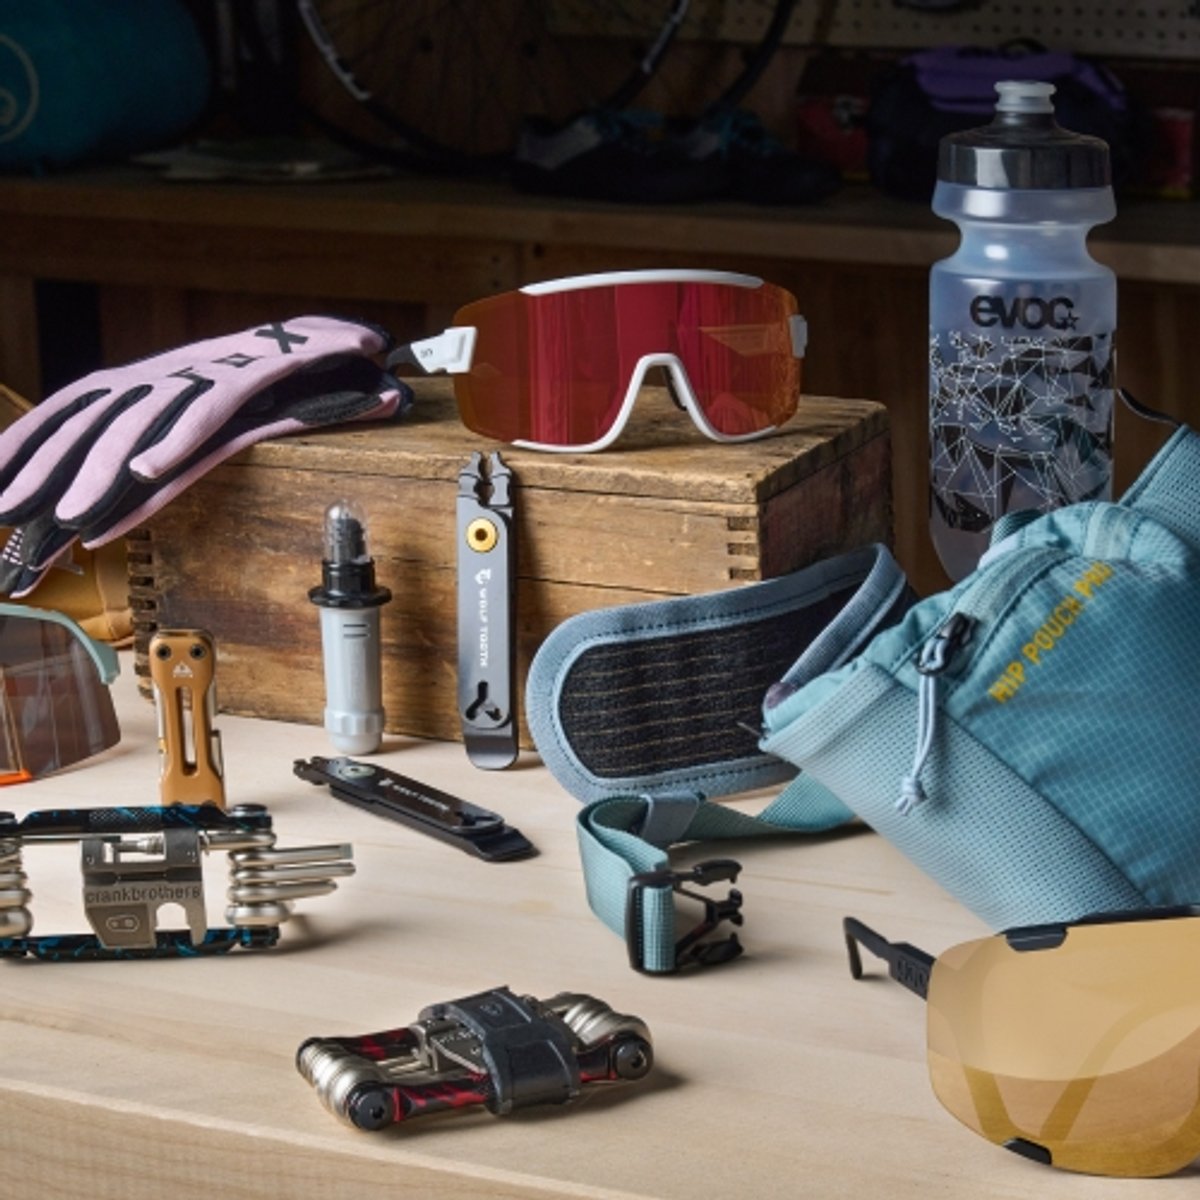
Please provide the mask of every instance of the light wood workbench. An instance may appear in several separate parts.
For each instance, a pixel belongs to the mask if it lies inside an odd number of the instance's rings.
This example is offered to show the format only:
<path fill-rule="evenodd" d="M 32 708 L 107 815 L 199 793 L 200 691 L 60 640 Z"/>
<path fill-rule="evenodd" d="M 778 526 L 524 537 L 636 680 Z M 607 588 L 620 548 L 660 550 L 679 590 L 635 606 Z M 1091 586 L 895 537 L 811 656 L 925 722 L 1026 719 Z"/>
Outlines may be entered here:
<path fill-rule="evenodd" d="M 1193 1175 L 1143 1184 L 1073 1176 L 1040 1167 L 977 1139 L 940 1109 L 925 1079 L 922 1003 L 880 976 L 855 984 L 846 967 L 839 920 L 847 911 L 933 952 L 980 931 L 979 923 L 872 833 L 727 849 L 743 860 L 747 953 L 740 962 L 684 978 L 644 978 L 627 968 L 621 942 L 589 914 L 572 831 L 577 807 L 530 754 L 514 770 L 489 775 L 470 768 L 458 744 L 390 740 L 381 762 L 498 810 L 539 845 L 541 856 L 525 862 L 492 865 L 347 806 L 291 774 L 292 759 L 330 752 L 319 728 L 223 717 L 229 801 L 269 803 L 281 845 L 351 840 L 359 871 L 332 896 L 303 902 L 276 950 L 203 960 L 96 963 L 0 962 L 0 1141 L 4 1200 L 240 1200 L 368 1200 L 376 1195 L 465 1200 L 565 1197 L 746 1198 L 1048 1198 L 1170 1200 L 1196 1185 Z M 378 1134 L 357 1133 L 333 1120 L 292 1066 L 295 1049 L 310 1034 L 361 1033 L 409 1022 L 426 1005 L 502 984 L 545 998 L 563 989 L 589 992 L 649 1023 L 658 1063 L 647 1081 L 586 1096 L 573 1108 L 532 1110 L 504 1120 L 479 1112 L 435 1118 Z M 35 807 L 155 803 L 157 767 L 152 708 L 137 697 L 128 654 L 116 688 L 125 737 L 117 749 L 66 774 L 7 791 L 4 802 L 21 814 Z M 26 853 L 37 933 L 83 931 L 76 851 L 35 846 Z M 210 922 L 221 924 L 224 865 L 216 854 L 207 866 Z"/>

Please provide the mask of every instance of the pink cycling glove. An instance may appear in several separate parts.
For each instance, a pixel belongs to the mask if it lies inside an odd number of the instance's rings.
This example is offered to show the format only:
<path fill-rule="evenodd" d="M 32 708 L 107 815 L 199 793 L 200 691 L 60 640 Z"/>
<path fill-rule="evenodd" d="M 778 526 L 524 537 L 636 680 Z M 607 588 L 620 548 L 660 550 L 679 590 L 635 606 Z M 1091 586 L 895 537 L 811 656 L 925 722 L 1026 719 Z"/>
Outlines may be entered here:
<path fill-rule="evenodd" d="M 77 536 L 89 548 L 111 541 L 151 516 L 203 474 L 246 445 L 281 434 L 341 422 L 392 417 L 408 410 L 411 391 L 371 359 L 390 348 L 391 338 L 378 327 L 346 320 L 309 316 L 254 327 L 239 333 L 188 345 L 118 368 L 98 371 L 50 396 L 0 435 L 0 524 L 16 527 L 0 555 L 0 594 L 26 595 Z"/>

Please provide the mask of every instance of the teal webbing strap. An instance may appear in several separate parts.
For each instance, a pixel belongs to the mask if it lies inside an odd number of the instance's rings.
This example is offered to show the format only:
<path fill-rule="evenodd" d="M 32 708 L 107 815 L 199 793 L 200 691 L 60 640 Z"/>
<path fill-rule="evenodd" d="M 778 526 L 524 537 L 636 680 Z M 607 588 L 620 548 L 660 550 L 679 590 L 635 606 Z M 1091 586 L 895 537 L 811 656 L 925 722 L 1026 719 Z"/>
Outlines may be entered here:
<path fill-rule="evenodd" d="M 724 671 L 730 687 L 740 686 L 766 652 L 762 646 L 730 651 L 727 634 L 762 629 L 766 619 L 785 621 L 770 637 L 787 637 L 789 663 L 771 681 L 776 700 L 856 655 L 876 631 L 900 619 L 915 600 L 900 567 L 883 545 L 871 545 L 806 567 L 787 576 L 704 597 L 686 597 L 586 614 L 565 623 L 544 643 L 530 672 L 528 713 L 544 761 L 573 793 L 592 802 L 580 812 L 577 829 L 588 900 L 596 916 L 625 939 L 634 969 L 660 975 L 689 964 L 723 962 L 741 952 L 739 943 L 720 925 L 741 923 L 740 895 L 732 889 L 723 898 L 702 889 L 735 881 L 741 865 L 730 859 L 709 860 L 678 871 L 671 867 L 668 850 L 677 844 L 822 832 L 853 819 L 854 814 L 822 786 L 801 774 L 757 816 L 706 800 L 704 796 L 735 794 L 779 780 L 790 767 L 766 753 L 711 762 L 699 746 L 696 766 L 685 763 L 676 743 L 696 733 L 692 718 Z M 699 635 L 704 641 L 690 643 L 694 676 L 682 675 L 694 688 L 678 709 L 657 696 L 629 708 L 651 727 L 637 729 L 644 745 L 672 742 L 676 753 L 665 768 L 629 771 L 621 782 L 583 768 L 560 714 L 581 656 L 597 644 L 646 655 L 640 673 L 651 678 L 670 658 L 654 651 L 668 638 Z M 701 903 L 703 919 L 685 928 L 685 911 Z M 702 729 L 724 736 L 722 728 L 710 721 Z"/>
<path fill-rule="evenodd" d="M 579 813 L 577 830 L 588 901 L 596 916 L 627 942 L 631 964 L 638 970 L 654 974 L 670 973 L 691 962 L 723 961 L 741 951 L 735 937 L 700 938 L 676 932 L 676 891 L 706 901 L 706 918 L 701 923 L 704 935 L 726 919 L 740 925 L 740 896 L 735 892 L 724 900 L 709 900 L 692 889 L 727 880 L 734 882 L 740 865 L 729 860 L 709 861 L 689 870 L 673 871 L 667 851 L 674 844 L 826 831 L 853 819 L 853 813 L 821 785 L 801 774 L 759 815 L 746 814 L 695 795 L 621 796 L 592 802 Z"/>

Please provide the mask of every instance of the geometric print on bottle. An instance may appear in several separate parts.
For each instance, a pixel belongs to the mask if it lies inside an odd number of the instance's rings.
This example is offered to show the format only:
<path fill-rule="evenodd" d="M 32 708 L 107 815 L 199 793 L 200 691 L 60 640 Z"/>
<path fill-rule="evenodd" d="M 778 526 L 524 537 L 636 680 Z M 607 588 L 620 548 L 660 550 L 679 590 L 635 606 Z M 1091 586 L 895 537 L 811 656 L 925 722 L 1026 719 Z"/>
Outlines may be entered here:
<path fill-rule="evenodd" d="M 972 534 L 986 530 L 1004 512 L 1033 509 L 1043 511 L 1104 495 L 1111 476 L 1113 384 L 1113 336 L 1109 333 L 1044 337 L 1023 335 L 999 336 L 955 331 L 930 332 L 930 420 L 932 500 L 946 526 Z"/>

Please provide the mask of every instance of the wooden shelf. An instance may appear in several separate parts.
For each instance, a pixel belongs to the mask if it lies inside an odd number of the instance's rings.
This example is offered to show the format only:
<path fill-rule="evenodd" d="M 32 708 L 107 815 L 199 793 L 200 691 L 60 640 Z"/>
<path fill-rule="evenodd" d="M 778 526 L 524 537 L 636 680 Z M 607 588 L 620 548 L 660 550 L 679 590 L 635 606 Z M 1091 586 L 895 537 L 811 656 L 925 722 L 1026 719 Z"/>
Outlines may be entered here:
<path fill-rule="evenodd" d="M 848 187 L 821 206 L 776 208 L 713 201 L 687 206 L 636 207 L 524 195 L 500 182 L 413 177 L 357 183 L 270 185 L 172 183 L 138 168 L 106 168 L 41 179 L 6 179 L 0 193 L 0 215 L 9 229 L 2 237 L 8 263 L 54 261 L 53 247 L 16 244 L 12 220 L 71 219 L 94 223 L 136 221 L 164 225 L 298 233 L 489 239 L 557 246 L 614 247 L 679 252 L 902 266 L 926 266 L 952 250 L 957 234 L 923 205 L 891 199 L 865 187 Z M 1189 201 L 1124 200 L 1115 221 L 1093 232 L 1095 254 L 1127 280 L 1191 284 L 1200 282 L 1200 205 Z"/>
<path fill-rule="evenodd" d="M 825 204 L 802 208 L 769 208 L 722 202 L 646 208 L 521 195 L 500 181 L 402 178 L 365 182 L 280 185 L 169 182 L 144 169 L 125 167 L 81 171 L 40 179 L 4 179 L 0 194 L 0 379 L 29 396 L 41 395 L 37 279 L 80 280 L 99 285 L 103 358 L 113 364 L 263 320 L 304 311 L 340 312 L 376 320 L 404 340 L 442 330 L 465 302 L 538 280 L 605 270 L 694 266 L 750 272 L 794 291 L 810 324 L 805 391 L 886 403 L 892 426 L 896 554 L 922 591 L 945 584 L 927 534 L 927 282 L 929 265 L 952 251 L 958 234 L 921 204 L 888 199 L 865 187 L 849 187 Z M 1200 204 L 1136 200 L 1123 202 L 1117 219 L 1092 234 L 1093 252 L 1116 271 L 1119 283 L 1118 355 L 1122 384 L 1155 407 L 1196 422 L 1193 343 L 1200 320 Z M 1116 485 L 1123 488 L 1156 447 L 1161 427 L 1117 420 Z"/>

